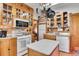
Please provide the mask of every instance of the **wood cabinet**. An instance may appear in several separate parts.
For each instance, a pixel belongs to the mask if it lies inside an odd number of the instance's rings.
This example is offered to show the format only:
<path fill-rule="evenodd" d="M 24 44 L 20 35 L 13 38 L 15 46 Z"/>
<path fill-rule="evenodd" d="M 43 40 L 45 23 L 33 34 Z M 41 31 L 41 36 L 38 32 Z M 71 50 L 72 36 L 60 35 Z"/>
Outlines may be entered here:
<path fill-rule="evenodd" d="M 0 55 L 3 56 L 9 56 L 9 40 L 7 40 L 3 39 L 3 41 L 1 38 L 0 43 Z"/>
<path fill-rule="evenodd" d="M 51 32 L 62 31 L 69 31 L 69 13 L 67 12 L 58 12 L 60 13 L 55 13 L 57 14 L 53 17 L 55 18 L 49 19 L 47 21 L 47 32 Z"/>
<path fill-rule="evenodd" d="M 32 18 L 33 13 L 33 9 L 30 7 L 22 3 L 17 4 L 16 2 L 16 18 L 25 19 L 26 20 L 27 19 L 28 20 Z"/>
<path fill-rule="evenodd" d="M 39 52 L 35 51 L 32 49 L 28 48 L 28 56 L 46 56 L 46 55 Z"/>
<path fill-rule="evenodd" d="M 56 35 L 54 35 L 44 34 L 44 39 L 55 40 L 56 40 Z"/>
<path fill-rule="evenodd" d="M 16 56 L 17 54 L 17 39 L 15 38 L 10 39 L 10 43 L 9 41 L 10 45 L 10 56 Z"/>
<path fill-rule="evenodd" d="M 16 18 L 24 20 L 29 20 L 29 23 L 32 23 L 33 15 L 33 8 L 30 7 L 25 4 L 21 3 L 0 3 L 0 9 L 1 7 L 0 12 L 0 28 L 4 29 L 5 27 L 5 31 L 6 29 L 8 33 L 11 33 L 12 32 L 12 28 L 14 28 L 13 25 L 15 23 L 13 23 L 15 19 Z M 28 25 L 28 29 L 30 26 L 32 25 Z"/>
<path fill-rule="evenodd" d="M 75 14 L 71 14 L 71 21 L 70 25 L 71 25 L 70 29 L 71 37 L 71 51 L 72 51 L 76 48 L 74 47 L 79 47 L 79 13 L 73 13 Z"/>
<path fill-rule="evenodd" d="M 7 4 L 4 3 L 0 3 L 0 8 L 1 6 L 0 12 L 1 10 L 0 15 L 1 17 L 0 18 L 1 24 L 3 28 L 7 28 L 12 27 L 13 16 L 12 13 L 13 15 L 12 11 L 12 7 L 14 7 L 14 5 L 10 4 L 5 3 Z M 8 25 L 7 26 L 7 24 L 8 24 Z"/>
<path fill-rule="evenodd" d="M 16 56 L 17 54 L 17 47 L 16 38 L 8 38 L 10 39 L 6 38 L 2 38 L 4 39 L 0 39 L 0 56 Z"/>
<path fill-rule="evenodd" d="M 38 39 L 37 38 L 38 33 L 35 32 L 39 29 L 37 29 L 38 23 L 38 21 L 33 19 L 32 22 L 32 42 L 36 42 L 34 41 Z"/>
<path fill-rule="evenodd" d="M 59 42 L 57 41 L 51 40 L 43 39 L 41 40 L 37 41 L 39 42 L 34 42 L 32 45 L 32 43 L 27 46 L 28 48 L 28 55 L 31 56 L 50 56 L 53 55 L 51 56 L 56 55 L 58 56 L 59 54 L 58 55 L 59 51 L 59 48 L 58 50 L 59 46 Z"/>

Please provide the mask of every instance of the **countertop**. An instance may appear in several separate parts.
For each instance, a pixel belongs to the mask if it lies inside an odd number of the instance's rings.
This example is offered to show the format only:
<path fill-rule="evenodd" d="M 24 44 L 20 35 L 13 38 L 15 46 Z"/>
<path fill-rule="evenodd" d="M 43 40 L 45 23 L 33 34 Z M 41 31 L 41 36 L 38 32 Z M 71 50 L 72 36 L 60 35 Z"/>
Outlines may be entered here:
<path fill-rule="evenodd" d="M 69 34 L 71 33 L 65 32 L 49 32 L 44 34 L 51 35 L 62 36 L 66 37 L 71 35 Z"/>
<path fill-rule="evenodd" d="M 31 34 L 26 34 L 28 35 L 18 35 L 20 36 L 13 35 L 9 35 L 6 37 L 4 37 L 0 38 L 1 39 L 9 39 L 13 38 L 22 37 L 30 35 Z"/>
<path fill-rule="evenodd" d="M 58 35 L 58 36 L 69 37 L 71 36 L 69 35 Z"/>
<path fill-rule="evenodd" d="M 18 38 L 16 37 L 2 37 L 4 38 L 0 38 L 1 39 L 7 39 Z"/>
<path fill-rule="evenodd" d="M 32 43 L 26 46 L 29 48 L 41 53 L 46 55 L 50 55 L 54 49 L 58 46 L 59 43 L 60 42 L 51 40 L 43 39 L 42 40 Z"/>
<path fill-rule="evenodd" d="M 56 35 L 58 33 L 56 32 L 49 32 L 47 33 L 43 33 L 45 34 L 52 35 Z"/>

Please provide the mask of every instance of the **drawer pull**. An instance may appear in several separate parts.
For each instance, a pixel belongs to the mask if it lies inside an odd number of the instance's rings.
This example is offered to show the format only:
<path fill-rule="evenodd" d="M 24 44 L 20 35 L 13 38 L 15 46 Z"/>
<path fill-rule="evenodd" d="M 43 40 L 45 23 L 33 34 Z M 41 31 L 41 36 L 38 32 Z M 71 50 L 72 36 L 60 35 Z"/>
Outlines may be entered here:
<path fill-rule="evenodd" d="M 10 50 L 9 48 L 8 50 Z"/>

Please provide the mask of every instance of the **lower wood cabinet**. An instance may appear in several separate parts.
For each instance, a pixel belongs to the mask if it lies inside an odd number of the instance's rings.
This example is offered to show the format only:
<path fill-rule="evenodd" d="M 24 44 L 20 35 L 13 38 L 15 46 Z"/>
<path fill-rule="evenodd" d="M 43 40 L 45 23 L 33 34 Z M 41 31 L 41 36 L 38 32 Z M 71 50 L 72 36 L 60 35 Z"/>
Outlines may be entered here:
<path fill-rule="evenodd" d="M 28 48 L 28 56 L 46 56 L 48 55 L 43 54 L 32 49 Z"/>
<path fill-rule="evenodd" d="M 8 56 L 9 54 L 9 40 L 7 39 L 1 39 L 0 42 L 0 56 Z"/>
<path fill-rule="evenodd" d="M 4 39 L 0 39 L 0 56 L 16 56 L 17 54 L 17 47 L 16 38 L 8 38 L 10 39 L 6 38 Z"/>
<path fill-rule="evenodd" d="M 44 34 L 44 39 L 55 40 L 56 40 L 56 36 L 54 35 Z"/>

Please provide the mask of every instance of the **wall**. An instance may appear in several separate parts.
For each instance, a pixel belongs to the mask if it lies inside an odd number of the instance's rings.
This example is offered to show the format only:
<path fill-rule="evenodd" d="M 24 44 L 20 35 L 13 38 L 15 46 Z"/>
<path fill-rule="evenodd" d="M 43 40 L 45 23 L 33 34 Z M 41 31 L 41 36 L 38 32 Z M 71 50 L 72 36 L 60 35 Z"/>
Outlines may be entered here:
<path fill-rule="evenodd" d="M 40 11 L 40 4 L 38 3 L 24 3 L 27 5 L 33 8 L 34 10 L 34 15 L 33 13 L 34 19 L 36 19 L 37 20 L 39 15 L 41 14 Z M 39 8 L 38 12 L 39 10 L 39 14 L 36 13 L 36 8 Z"/>
<path fill-rule="evenodd" d="M 56 12 L 61 12 L 66 11 L 70 13 L 79 13 L 79 3 L 60 3 L 58 4 L 57 4 L 51 7 L 51 9 L 55 11 Z M 70 24 L 71 20 L 69 18 L 68 25 L 71 26 Z"/>
<path fill-rule="evenodd" d="M 59 3 L 51 7 L 54 11 L 58 12 L 63 11 L 67 11 L 71 13 L 73 12 L 74 13 L 79 12 L 79 3 Z M 39 14 L 36 13 L 36 8 L 39 8 L 40 10 L 40 4 L 38 3 L 25 3 L 30 6 L 34 9 L 34 18 L 37 19 L 38 19 L 37 15 L 38 17 L 40 15 L 40 11 L 39 9 Z"/>
<path fill-rule="evenodd" d="M 74 13 L 79 12 L 79 3 L 59 3 L 51 7 L 54 11 L 58 12 L 63 11 L 67 11 L 71 13 L 73 12 Z M 38 3 L 24 3 L 30 6 L 34 9 L 34 18 L 37 19 L 38 19 L 37 15 L 38 17 L 40 15 L 40 11 L 39 9 L 39 14 L 36 13 L 36 8 L 39 8 L 40 10 L 40 4 Z"/>

